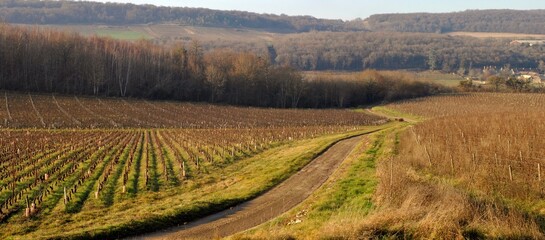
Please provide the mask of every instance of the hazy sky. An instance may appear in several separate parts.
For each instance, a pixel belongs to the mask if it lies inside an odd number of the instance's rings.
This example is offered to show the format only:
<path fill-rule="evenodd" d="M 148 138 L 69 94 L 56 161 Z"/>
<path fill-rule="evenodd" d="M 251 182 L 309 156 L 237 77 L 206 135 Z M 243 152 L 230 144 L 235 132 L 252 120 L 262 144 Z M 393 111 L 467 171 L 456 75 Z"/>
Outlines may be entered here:
<path fill-rule="evenodd" d="M 246 0 L 158 0 L 154 1 L 150 0 L 112 0 L 106 1 L 102 0 L 102 2 L 130 2 L 136 4 L 149 4 L 167 6 L 176 6 L 199 7 L 226 10 L 240 10 L 261 13 L 269 13 L 295 15 L 310 15 L 321 18 L 345 19 L 364 18 L 376 13 L 422 12 L 445 12 L 460 11 L 468 9 L 545 9 L 545 1 L 541 0 L 358 0 Z"/>

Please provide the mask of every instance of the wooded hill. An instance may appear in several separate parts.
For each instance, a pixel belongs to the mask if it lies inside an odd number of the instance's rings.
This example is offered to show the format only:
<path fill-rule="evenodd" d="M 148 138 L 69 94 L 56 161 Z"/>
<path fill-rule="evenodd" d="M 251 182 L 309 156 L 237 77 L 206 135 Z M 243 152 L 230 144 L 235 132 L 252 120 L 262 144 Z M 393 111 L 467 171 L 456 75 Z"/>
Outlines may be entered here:
<path fill-rule="evenodd" d="M 295 16 L 262 14 L 240 11 L 223 11 L 200 8 L 172 7 L 159 7 L 151 5 L 142 5 L 111 3 L 60 1 L 20 0 L 8 0 L 0 2 L 0 18 L 9 23 L 40 24 L 92 24 L 123 25 L 171 22 L 186 25 L 235 28 L 255 28 L 281 32 L 332 31 L 342 31 L 363 30 L 362 24 L 352 24 L 339 20 L 332 20 L 320 19 L 309 16 Z"/>
<path fill-rule="evenodd" d="M 506 65 L 516 68 L 537 68 L 540 61 L 544 60 L 545 46 L 541 45 L 530 46 L 526 45 L 512 45 L 510 39 L 483 39 L 468 37 L 449 36 L 444 34 L 424 33 L 370 32 L 309 32 L 276 37 L 272 42 L 276 64 L 289 65 L 298 69 L 309 70 L 345 70 L 356 71 L 364 69 L 377 69 L 384 70 L 407 69 L 425 70 L 429 69 L 466 74 L 473 68 L 482 68 L 486 66 L 495 66 L 502 67 Z M 248 43 L 217 41 L 201 42 L 208 49 L 227 48 L 256 52 L 260 51 L 265 52 L 266 48 L 262 42 Z"/>
<path fill-rule="evenodd" d="M 199 8 L 175 7 L 161 7 L 150 5 L 143 5 L 76 1 L 7 0 L 0 2 L 0 18 L 9 23 L 40 24 L 95 24 L 118 25 L 161 23 L 165 22 L 196 26 L 237 28 L 253 28 L 279 32 L 340 31 L 380 31 L 442 33 L 459 31 L 474 32 L 505 32 L 514 33 L 545 34 L 545 10 L 469 10 L 461 12 L 443 13 L 376 14 L 364 20 L 358 19 L 351 21 L 321 19 L 309 16 L 294 16 L 267 14 L 262 14 L 240 11 L 224 11 Z"/>
<path fill-rule="evenodd" d="M 441 33 L 462 31 L 469 32 L 497 32 L 516 33 L 539 34 L 545 34 L 545 10 L 468 10 L 468 11 L 448 13 L 421 13 L 399 14 L 382 14 L 374 15 L 365 20 L 369 30 L 378 31 L 411 32 Z"/>
<path fill-rule="evenodd" d="M 181 44 L 188 46 L 197 40 L 205 53 L 225 48 L 240 52 L 250 52 L 261 55 L 269 59 L 272 65 L 288 66 L 303 70 L 344 70 L 357 71 L 365 69 L 432 69 L 467 74 L 470 69 L 488 66 L 524 68 L 536 68 L 544 59 L 545 46 L 511 45 L 511 39 L 482 39 L 467 37 L 449 36 L 435 32 L 466 31 L 540 33 L 545 33 L 545 10 L 520 11 L 510 10 L 474 10 L 454 13 L 434 14 L 423 13 L 405 14 L 385 14 L 375 15 L 365 20 L 344 21 L 319 19 L 307 16 L 270 15 L 236 11 L 222 11 L 206 9 L 157 7 L 150 5 L 63 1 L 10 0 L 0 2 L 0 17 L 9 23 L 48 24 L 92 24 L 123 25 L 142 24 L 166 22 L 184 25 L 214 27 L 237 30 L 243 28 L 281 32 L 265 40 L 259 36 L 251 40 L 244 37 L 239 40 L 228 40 L 212 33 L 208 40 L 199 39 L 199 34 L 192 35 L 185 42 L 186 37 L 172 38 L 159 38 L 154 42 L 160 44 L 169 43 L 174 46 Z"/>

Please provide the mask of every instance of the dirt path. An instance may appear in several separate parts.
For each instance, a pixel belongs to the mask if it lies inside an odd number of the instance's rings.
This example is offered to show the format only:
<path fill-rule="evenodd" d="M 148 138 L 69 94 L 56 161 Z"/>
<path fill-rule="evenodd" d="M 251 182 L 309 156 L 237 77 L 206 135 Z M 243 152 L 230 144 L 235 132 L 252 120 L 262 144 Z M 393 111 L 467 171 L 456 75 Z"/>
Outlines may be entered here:
<path fill-rule="evenodd" d="M 209 239 L 228 236 L 241 231 L 249 229 L 280 215 L 303 201 L 313 192 L 322 185 L 340 164 L 356 146 L 361 141 L 364 136 L 358 136 L 338 142 L 298 172 L 279 185 L 255 199 L 238 206 L 204 218 L 188 224 L 143 236 L 136 237 L 131 239 Z"/>

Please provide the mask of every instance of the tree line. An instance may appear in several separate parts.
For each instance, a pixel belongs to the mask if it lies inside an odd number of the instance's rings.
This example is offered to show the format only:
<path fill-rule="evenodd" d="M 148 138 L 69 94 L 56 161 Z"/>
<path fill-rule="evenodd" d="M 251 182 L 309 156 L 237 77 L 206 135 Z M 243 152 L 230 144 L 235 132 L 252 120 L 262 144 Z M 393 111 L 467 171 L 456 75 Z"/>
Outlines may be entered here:
<path fill-rule="evenodd" d="M 545 34 L 545 25 L 542 24 L 545 22 L 545 10 L 468 10 L 463 12 L 443 13 L 419 13 L 397 14 L 379 14 L 370 16 L 366 21 L 370 30 L 382 31 L 409 32 L 443 33 L 460 31 L 473 32 L 500 32 L 515 33 L 538 34 Z"/>
<path fill-rule="evenodd" d="M 267 55 L 260 55 L 249 52 L 237 52 L 230 50 L 213 50 L 205 53 L 200 45 L 196 43 L 190 45 L 167 48 L 155 45 L 147 41 L 127 42 L 97 37 L 86 38 L 79 35 L 35 28 L 31 29 L 0 24 L 0 88 L 7 90 L 84 95 L 127 97 L 189 101 L 202 101 L 250 106 L 287 108 L 292 107 L 311 107 L 315 108 L 336 107 L 349 107 L 389 100 L 393 100 L 435 94 L 446 90 L 436 85 L 404 80 L 395 76 L 384 76 L 379 73 L 365 74 L 358 78 L 348 80 L 326 79 L 305 79 L 300 72 L 287 65 L 272 65 Z"/>
<path fill-rule="evenodd" d="M 0 18 L 9 23 L 40 24 L 96 24 L 119 25 L 161 23 L 167 22 L 187 25 L 217 27 L 242 28 L 253 28 L 264 29 L 282 32 L 303 32 L 312 30 L 325 31 L 363 30 L 362 26 L 338 20 L 319 19 L 311 16 L 290 16 L 284 15 L 262 14 L 240 11 L 224 11 L 199 8 L 175 7 L 161 7 L 150 5 L 70 1 L 13 0 L 0 1 Z"/>
<path fill-rule="evenodd" d="M 395 70 L 395 69 L 440 70 L 448 72 L 459 72 L 463 75 L 468 73 L 470 69 L 488 66 L 495 66 L 500 67 L 508 64 L 515 68 L 536 68 L 541 60 L 545 60 L 545 45 L 513 45 L 509 39 L 483 39 L 460 36 L 450 36 L 441 34 L 425 33 L 369 32 L 309 32 L 304 33 L 281 35 L 272 40 L 269 47 L 273 47 L 275 62 L 282 65 L 289 65 L 304 70 L 341 70 L 358 71 L 366 69 Z M 211 41 L 209 42 L 202 42 L 206 49 L 214 49 L 218 47 L 227 47 L 244 51 L 267 52 L 264 42 L 243 42 Z"/>

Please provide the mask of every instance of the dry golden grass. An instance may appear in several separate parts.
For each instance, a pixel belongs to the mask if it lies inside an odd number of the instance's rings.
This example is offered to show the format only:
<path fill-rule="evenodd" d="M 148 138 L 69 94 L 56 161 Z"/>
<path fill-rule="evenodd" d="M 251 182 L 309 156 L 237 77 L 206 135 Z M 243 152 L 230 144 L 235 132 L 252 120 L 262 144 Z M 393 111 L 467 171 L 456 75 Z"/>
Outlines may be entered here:
<path fill-rule="evenodd" d="M 244 234 L 236 235 L 233 239 L 536 239 L 544 239 L 543 218 L 545 204 L 542 200 L 545 176 L 539 181 L 537 163 L 545 166 L 545 147 L 545 112 L 544 95 L 526 94 L 504 94 L 480 93 L 437 96 L 387 105 L 377 110 L 387 115 L 406 116 L 426 116 L 422 118 L 410 118 L 420 122 L 404 131 L 392 131 L 384 141 L 384 146 L 376 153 L 376 173 L 377 185 L 367 190 L 374 192 L 371 211 L 364 214 L 353 209 L 353 215 L 337 213 L 318 215 L 308 206 L 320 201 L 310 201 L 289 212 L 285 216 Z M 286 220 L 300 213 L 302 209 L 309 209 L 301 223 L 289 226 Z M 312 199 L 326 199 L 330 186 L 326 183 L 325 190 L 321 190 Z M 335 180 L 344 181 L 348 177 L 340 173 Z M 350 187 L 339 191 L 350 192 L 356 188 Z M 367 153 L 373 153 L 375 148 L 370 146 Z M 355 167 L 353 161 L 344 167 Z M 511 166 L 512 179 L 508 173 Z M 391 157 L 390 147 L 395 155 Z M 368 166 L 366 171 L 375 168 Z"/>
<path fill-rule="evenodd" d="M 521 93 L 461 93 L 457 94 L 450 94 L 446 95 L 429 97 L 403 101 L 386 105 L 386 108 L 409 114 L 433 118 L 451 116 L 470 116 L 478 114 L 509 112 L 524 110 L 529 111 L 541 111 L 545 110 L 545 95 L 541 94 Z"/>
<path fill-rule="evenodd" d="M 409 236 L 417 238 L 448 239 L 477 238 L 516 238 L 543 239 L 545 235 L 540 224 L 544 211 L 545 168 L 545 122 L 545 96 L 533 94 L 505 94 L 479 93 L 441 96 L 425 98 L 386 106 L 396 111 L 425 116 L 430 119 L 415 126 L 401 134 L 397 157 L 390 161 L 382 161 L 377 168 L 381 180 L 376 193 L 376 203 L 381 207 L 362 223 L 352 238 L 364 236 Z"/>

